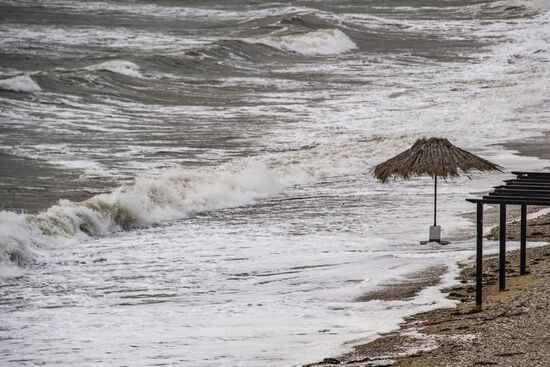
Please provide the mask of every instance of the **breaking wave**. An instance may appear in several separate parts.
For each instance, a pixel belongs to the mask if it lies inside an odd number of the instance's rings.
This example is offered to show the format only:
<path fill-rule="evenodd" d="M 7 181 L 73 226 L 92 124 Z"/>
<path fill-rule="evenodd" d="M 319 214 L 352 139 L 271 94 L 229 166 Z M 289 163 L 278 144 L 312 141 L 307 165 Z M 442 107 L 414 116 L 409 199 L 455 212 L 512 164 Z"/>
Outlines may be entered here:
<path fill-rule="evenodd" d="M 257 39 L 251 42 L 267 45 L 285 52 L 297 53 L 308 56 L 323 55 L 332 55 L 344 53 L 356 48 L 357 46 L 346 34 L 338 29 L 323 29 L 315 31 L 304 33 L 273 37 L 262 39 Z"/>
<path fill-rule="evenodd" d="M 386 148 L 384 141 L 370 141 L 342 147 L 321 147 L 271 155 L 261 158 L 237 160 L 217 167 L 204 167 L 193 169 L 177 168 L 167 170 L 156 178 L 139 177 L 133 185 L 119 187 L 112 192 L 94 196 L 82 202 L 62 201 L 39 214 L 23 214 L 0 210 L 0 267 L 12 265 L 22 265 L 38 257 L 41 248 L 46 248 L 54 241 L 74 239 L 80 242 L 90 237 L 107 235 L 125 230 L 149 226 L 172 220 L 189 217 L 197 213 L 252 204 L 258 200 L 275 196 L 293 185 L 307 183 L 325 177 L 343 174 L 352 174 L 366 171 L 366 163 L 363 154 L 375 154 Z"/>
<path fill-rule="evenodd" d="M 11 78 L 0 80 L 0 90 L 3 90 L 17 92 L 23 92 L 27 93 L 40 92 L 41 90 L 40 86 L 28 75 L 22 75 L 16 76 Z"/>
<path fill-rule="evenodd" d="M 98 195 L 82 202 L 73 202 L 65 200 L 43 212 L 36 214 L 22 214 L 5 211 L 0 212 L 0 265 L 13 264 L 21 265 L 34 257 L 36 250 L 48 244 L 52 239 L 77 238 L 106 235 L 118 231 L 141 227 L 179 218 L 184 218 L 199 212 L 249 204 L 259 198 L 270 196 L 280 191 L 283 186 L 264 165 L 249 160 L 239 165 L 228 165 L 217 169 L 211 168 L 193 170 L 175 169 L 167 171 L 156 179 L 138 178 L 133 186 L 121 187 L 110 193 Z"/>
<path fill-rule="evenodd" d="M 87 67 L 86 66 L 86 70 L 103 71 L 107 71 L 118 74 L 134 78 L 145 78 L 140 71 L 140 67 L 134 63 L 124 60 L 111 60 Z"/>

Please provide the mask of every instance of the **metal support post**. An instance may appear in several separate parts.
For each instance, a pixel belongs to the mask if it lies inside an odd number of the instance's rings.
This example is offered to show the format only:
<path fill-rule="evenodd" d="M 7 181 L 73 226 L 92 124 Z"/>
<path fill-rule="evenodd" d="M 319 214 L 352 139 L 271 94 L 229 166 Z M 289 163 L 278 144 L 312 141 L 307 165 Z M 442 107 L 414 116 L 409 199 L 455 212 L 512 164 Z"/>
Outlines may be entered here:
<path fill-rule="evenodd" d="M 527 273 L 526 268 L 526 255 L 527 233 L 527 205 L 522 203 L 521 208 L 520 233 L 520 275 L 524 275 Z"/>
<path fill-rule="evenodd" d="M 477 204 L 477 235 L 476 258 L 476 308 L 481 311 L 482 305 L 482 285 L 483 263 L 483 205 L 480 201 Z"/>
<path fill-rule="evenodd" d="M 500 225 L 499 240 L 500 244 L 499 251 L 499 291 L 505 290 L 506 280 L 505 278 L 506 274 L 506 213 L 506 204 L 500 204 Z"/>

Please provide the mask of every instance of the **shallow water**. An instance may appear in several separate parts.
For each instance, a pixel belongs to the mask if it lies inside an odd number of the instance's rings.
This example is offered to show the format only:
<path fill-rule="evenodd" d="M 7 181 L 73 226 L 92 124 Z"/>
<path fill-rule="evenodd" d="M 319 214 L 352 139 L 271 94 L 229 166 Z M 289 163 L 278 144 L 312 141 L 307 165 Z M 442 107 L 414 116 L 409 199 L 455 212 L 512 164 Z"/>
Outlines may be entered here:
<path fill-rule="evenodd" d="M 380 185 L 371 178 L 369 169 L 424 136 L 445 136 L 457 144 L 511 169 L 541 169 L 547 161 L 518 157 L 498 144 L 542 133 L 548 121 L 548 11 L 543 2 L 509 1 L 379 1 L 216 2 L 79 2 L 57 1 L 0 1 L 0 148 L 0 206 L 0 297 L 1 301 L 0 356 L 10 366 L 42 364 L 69 365 L 299 365 L 344 350 L 345 342 L 367 338 L 392 329 L 409 313 L 451 303 L 434 286 L 410 301 L 354 302 L 361 294 L 431 265 L 447 265 L 450 272 L 442 281 L 450 284 L 456 261 L 471 255 L 472 225 L 459 214 L 472 209 L 463 199 L 501 181 L 507 174 L 472 177 L 441 184 L 439 221 L 453 244 L 444 248 L 418 246 L 432 220 L 432 181 L 426 178 Z"/>

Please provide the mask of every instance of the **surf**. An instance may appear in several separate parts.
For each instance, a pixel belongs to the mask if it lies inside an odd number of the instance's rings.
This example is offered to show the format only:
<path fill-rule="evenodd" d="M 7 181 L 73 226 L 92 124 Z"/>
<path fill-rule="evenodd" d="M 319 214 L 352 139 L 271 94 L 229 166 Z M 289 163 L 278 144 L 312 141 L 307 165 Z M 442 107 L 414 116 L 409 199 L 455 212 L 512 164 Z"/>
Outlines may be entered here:
<path fill-rule="evenodd" d="M 165 171 L 160 177 L 154 178 L 139 177 L 133 185 L 122 186 L 109 193 L 96 195 L 82 202 L 73 202 L 65 199 L 45 211 L 37 214 L 29 214 L 0 211 L 0 266 L 10 264 L 23 265 L 36 257 L 37 250 L 46 246 L 56 240 L 75 239 L 81 241 L 91 237 L 103 236 L 124 230 L 149 226 L 171 220 L 184 218 L 201 212 L 249 204 L 258 199 L 270 196 L 280 192 L 284 185 L 265 166 L 251 160 L 247 160 L 239 164 L 231 164 L 216 168 L 188 169 L 179 168 Z"/>
<path fill-rule="evenodd" d="M 356 43 L 342 31 L 338 29 L 321 29 L 311 32 L 294 34 L 256 39 L 246 41 L 252 43 L 257 43 L 269 46 L 288 53 L 300 54 L 306 56 L 315 56 L 336 55 L 351 51 L 357 47 Z"/>
<path fill-rule="evenodd" d="M 141 71 L 140 67 L 134 63 L 124 60 L 110 60 L 104 62 L 86 67 L 85 70 L 100 71 L 106 71 L 125 76 L 135 78 L 143 79 L 145 78 Z"/>
<path fill-rule="evenodd" d="M 42 91 L 41 87 L 28 75 L 21 75 L 9 78 L 0 80 L 0 90 L 16 92 L 29 93 L 33 93 Z"/>

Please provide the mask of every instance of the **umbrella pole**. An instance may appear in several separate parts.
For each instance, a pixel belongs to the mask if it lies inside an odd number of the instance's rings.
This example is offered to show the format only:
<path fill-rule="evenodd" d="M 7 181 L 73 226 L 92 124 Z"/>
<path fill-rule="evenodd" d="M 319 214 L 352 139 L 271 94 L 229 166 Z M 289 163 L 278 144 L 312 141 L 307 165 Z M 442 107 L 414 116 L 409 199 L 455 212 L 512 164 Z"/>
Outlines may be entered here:
<path fill-rule="evenodd" d="M 448 244 L 441 241 L 441 229 L 437 224 L 437 176 L 434 176 L 434 209 L 433 226 L 430 226 L 429 239 L 430 240 L 426 242 L 422 242 L 420 243 L 436 242 L 442 244 Z"/>
<path fill-rule="evenodd" d="M 434 226 L 437 226 L 437 176 L 434 176 Z"/>

